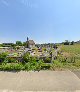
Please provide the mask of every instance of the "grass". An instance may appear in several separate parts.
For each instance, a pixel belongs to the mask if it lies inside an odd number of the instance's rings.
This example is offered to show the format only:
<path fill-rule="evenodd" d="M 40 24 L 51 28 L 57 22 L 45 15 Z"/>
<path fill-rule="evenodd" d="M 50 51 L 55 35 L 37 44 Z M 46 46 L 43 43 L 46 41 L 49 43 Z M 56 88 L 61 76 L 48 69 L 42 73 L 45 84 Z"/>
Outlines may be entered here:
<path fill-rule="evenodd" d="M 66 58 L 67 56 L 66 63 L 64 66 L 68 68 L 75 69 L 80 68 L 80 44 L 77 44 L 73 45 L 63 45 L 61 46 L 61 50 L 63 54 L 63 58 L 65 56 Z M 65 54 L 66 55 L 64 55 L 64 54 Z M 73 61 L 74 61 L 74 62 L 73 63 Z"/>
<path fill-rule="evenodd" d="M 61 51 L 62 50 L 64 52 L 72 53 L 76 55 L 80 54 L 80 44 L 76 44 L 74 45 L 62 45 Z"/>

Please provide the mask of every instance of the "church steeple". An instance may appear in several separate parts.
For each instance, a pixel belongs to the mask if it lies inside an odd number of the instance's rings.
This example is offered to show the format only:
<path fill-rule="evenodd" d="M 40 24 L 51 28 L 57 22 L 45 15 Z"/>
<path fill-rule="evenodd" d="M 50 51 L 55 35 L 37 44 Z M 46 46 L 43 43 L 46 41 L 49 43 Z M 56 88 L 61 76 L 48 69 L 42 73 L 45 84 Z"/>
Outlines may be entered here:
<path fill-rule="evenodd" d="M 26 47 L 29 48 L 29 38 L 27 36 Z"/>
<path fill-rule="evenodd" d="M 27 41 L 29 41 L 29 38 L 27 36 Z"/>

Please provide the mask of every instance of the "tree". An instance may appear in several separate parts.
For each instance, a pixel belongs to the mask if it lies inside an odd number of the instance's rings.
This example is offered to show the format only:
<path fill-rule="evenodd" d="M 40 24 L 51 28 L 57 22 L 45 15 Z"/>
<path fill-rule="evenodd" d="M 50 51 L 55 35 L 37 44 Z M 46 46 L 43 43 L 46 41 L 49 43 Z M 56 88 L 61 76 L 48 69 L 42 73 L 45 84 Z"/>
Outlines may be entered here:
<path fill-rule="evenodd" d="M 3 47 L 2 43 L 1 45 L 0 43 L 0 47 Z"/>
<path fill-rule="evenodd" d="M 16 44 L 13 44 L 10 46 L 14 49 L 16 49 Z"/>
<path fill-rule="evenodd" d="M 23 42 L 23 46 L 26 46 L 28 44 L 25 42 Z"/>
<path fill-rule="evenodd" d="M 22 46 L 22 42 L 20 41 L 16 41 L 16 45 L 21 46 Z"/>
<path fill-rule="evenodd" d="M 65 40 L 64 45 L 69 45 L 71 43 L 67 40 Z"/>
<path fill-rule="evenodd" d="M 74 41 L 73 42 L 72 40 L 71 45 L 74 45 Z"/>

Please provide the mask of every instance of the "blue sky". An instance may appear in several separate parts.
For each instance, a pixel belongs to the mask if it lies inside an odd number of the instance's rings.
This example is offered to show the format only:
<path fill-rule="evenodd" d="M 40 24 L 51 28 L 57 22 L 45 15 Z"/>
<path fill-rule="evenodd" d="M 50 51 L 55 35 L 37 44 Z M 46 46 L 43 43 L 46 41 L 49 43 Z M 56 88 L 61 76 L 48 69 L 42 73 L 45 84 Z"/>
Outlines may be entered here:
<path fill-rule="evenodd" d="M 26 41 L 27 36 L 31 39 L 32 39 L 37 43 L 48 43 L 53 42 L 53 43 L 57 42 L 61 42 L 65 40 L 69 40 L 70 41 L 75 40 L 73 41 L 80 40 L 80 0 L 0 0 L 0 43 L 3 42 L 15 42 L 17 40 Z"/>

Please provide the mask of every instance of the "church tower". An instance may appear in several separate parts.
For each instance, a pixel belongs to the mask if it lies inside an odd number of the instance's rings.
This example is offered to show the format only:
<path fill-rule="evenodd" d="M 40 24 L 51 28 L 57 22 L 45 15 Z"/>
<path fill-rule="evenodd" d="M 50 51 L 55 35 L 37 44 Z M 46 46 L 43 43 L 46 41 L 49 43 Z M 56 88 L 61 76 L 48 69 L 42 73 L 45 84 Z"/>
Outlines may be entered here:
<path fill-rule="evenodd" d="M 27 36 L 26 47 L 29 48 L 29 38 Z"/>

